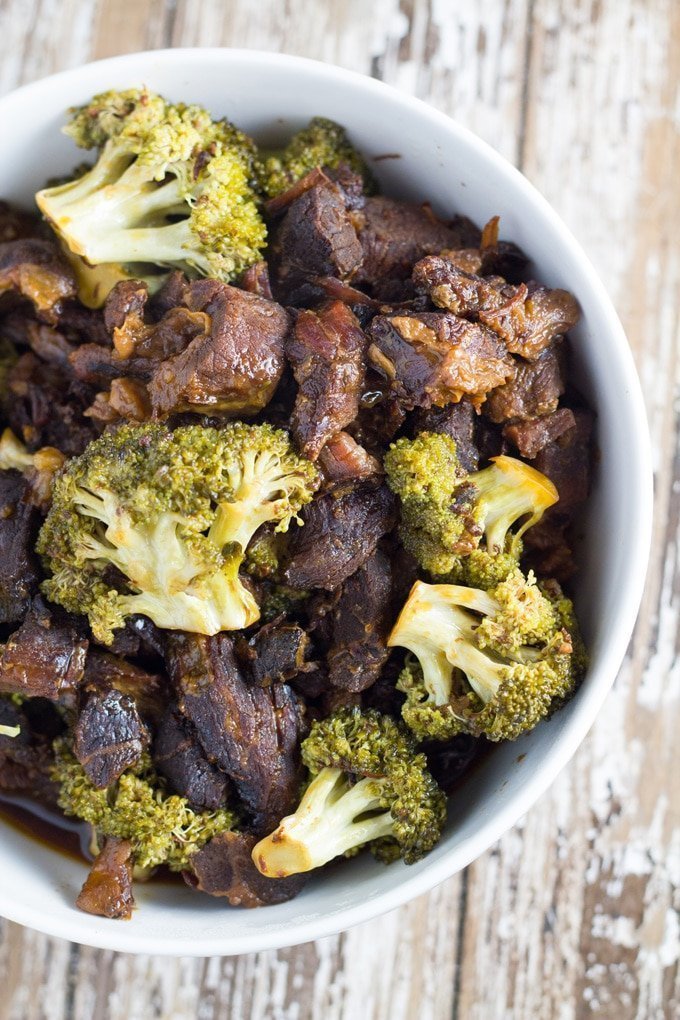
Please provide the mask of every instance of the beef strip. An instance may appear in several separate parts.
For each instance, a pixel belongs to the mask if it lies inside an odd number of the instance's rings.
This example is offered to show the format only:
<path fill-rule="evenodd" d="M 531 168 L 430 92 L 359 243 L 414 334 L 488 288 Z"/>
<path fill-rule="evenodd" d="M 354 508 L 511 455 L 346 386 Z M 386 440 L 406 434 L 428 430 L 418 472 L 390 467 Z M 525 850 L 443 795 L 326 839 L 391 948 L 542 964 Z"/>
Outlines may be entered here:
<path fill-rule="evenodd" d="M 217 835 L 191 858 L 191 871 L 183 874 L 191 887 L 213 896 L 226 898 L 230 905 L 236 907 L 252 908 L 281 903 L 294 898 L 302 889 L 306 880 L 306 875 L 295 875 L 283 878 L 269 878 L 261 875 L 252 860 L 252 851 L 258 840 L 257 836 L 239 832 L 224 832 Z"/>
<path fill-rule="evenodd" d="M 51 779 L 50 770 L 53 763 L 52 738 L 34 729 L 31 724 L 31 720 L 25 708 L 16 706 L 7 698 L 0 698 L 0 725 L 21 727 L 19 734 L 14 737 L 0 735 L 0 790 L 6 793 L 26 795 L 48 804 L 55 804 L 58 792 L 56 785 Z"/>
<path fill-rule="evenodd" d="M 386 640 L 394 618 L 392 600 L 393 590 L 390 558 L 380 549 L 376 549 L 360 568 L 346 580 L 332 613 L 332 643 L 327 655 L 328 679 L 333 687 L 353 693 L 363 691 L 374 683 L 389 655 Z"/>
<path fill-rule="evenodd" d="M 56 323 L 60 306 L 63 301 L 76 295 L 75 279 L 70 268 L 53 242 L 37 238 L 21 238 L 0 243 L 0 294 L 10 291 L 31 301 L 39 316 L 47 322 Z"/>
<path fill-rule="evenodd" d="M 158 772 L 164 776 L 173 792 L 186 798 L 195 809 L 213 811 L 226 806 L 231 784 L 226 774 L 208 760 L 190 723 L 173 706 L 168 706 L 158 725 L 153 742 L 153 762 Z"/>
<path fill-rule="evenodd" d="M 301 511 L 304 527 L 295 530 L 290 541 L 290 558 L 284 574 L 285 582 L 292 587 L 304 590 L 319 588 L 334 591 L 369 558 L 381 537 L 396 525 L 396 499 L 387 487 L 369 480 L 361 482 L 352 488 L 340 487 L 317 497 Z"/>
<path fill-rule="evenodd" d="M 355 316 L 347 306 L 339 301 L 331 301 L 316 311 L 304 310 L 299 313 L 294 329 L 286 348 L 286 355 L 292 365 L 298 388 L 291 424 L 292 433 L 302 453 L 311 460 L 316 460 L 327 440 L 354 420 L 358 412 L 360 395 L 364 384 L 366 339 Z"/>
<path fill-rule="evenodd" d="M 28 608 L 31 595 L 37 591 L 39 576 L 37 560 L 33 550 L 41 518 L 39 510 L 28 502 L 29 494 L 29 484 L 17 470 L 0 471 L 0 548 L 2 552 L 0 559 L 0 623 L 14 623 L 22 620 Z"/>
<path fill-rule="evenodd" d="M 108 836 L 104 841 L 102 848 L 92 865 L 75 904 L 81 910 L 90 914 L 110 918 L 130 919 L 135 903 L 132 890 L 133 864 L 133 847 L 131 841 Z"/>
<path fill-rule="evenodd" d="M 273 296 L 269 274 L 269 269 L 266 261 L 260 261 L 249 267 L 243 272 L 238 282 L 238 286 L 242 289 L 248 292 L 269 300 L 273 300 Z"/>
<path fill-rule="evenodd" d="M 24 695 L 28 697 L 41 697 L 56 701 L 65 693 L 73 692 L 83 678 L 88 642 L 65 615 L 50 607 L 38 596 L 33 602 L 22 624 L 7 640 L 0 658 L 0 691 Z"/>
<path fill-rule="evenodd" d="M 560 439 L 563 435 L 576 427 L 576 420 L 572 411 L 568 408 L 564 407 L 544 416 L 507 425 L 503 430 L 503 434 L 517 449 L 522 456 L 530 460 L 535 459 L 546 446 Z"/>
<path fill-rule="evenodd" d="M 261 686 L 268 686 L 273 683 L 289 681 L 305 668 L 309 645 L 309 638 L 303 629 L 296 624 L 282 622 L 280 618 L 266 624 L 259 629 L 253 637 L 239 647 L 239 655 L 253 682 Z"/>
<path fill-rule="evenodd" d="M 488 392 L 503 383 L 513 372 L 513 364 L 504 346 L 492 331 L 477 323 L 469 322 L 451 313 L 431 312 L 415 315 L 377 316 L 372 320 L 368 332 L 371 343 L 368 353 L 369 360 L 377 372 L 389 383 L 392 390 L 405 407 L 441 405 L 457 401 L 467 394 L 475 405 L 481 403 Z"/>
<path fill-rule="evenodd" d="M 93 401 L 95 391 L 55 365 L 47 365 L 32 353 L 23 354 L 9 372 L 7 379 L 10 398 L 7 411 L 8 424 L 32 451 L 44 446 L 54 446 L 68 457 L 76 456 L 83 452 L 87 444 L 100 433 L 83 413 Z"/>
<path fill-rule="evenodd" d="M 463 469 L 469 473 L 479 468 L 480 453 L 477 443 L 477 430 L 479 418 L 474 407 L 470 401 L 463 399 L 457 403 L 448 404 L 442 407 L 434 407 L 427 409 L 419 409 L 414 412 L 412 419 L 413 435 L 423 432 L 429 432 L 446 435 L 455 441 L 458 458 Z"/>
<path fill-rule="evenodd" d="M 293 691 L 285 684 L 279 683 L 263 688 L 246 682 L 237 664 L 231 638 L 225 632 L 210 638 L 193 634 L 171 633 L 168 639 L 168 669 L 177 691 L 180 710 L 189 719 L 208 758 L 230 776 L 242 801 L 250 813 L 254 831 L 269 831 L 294 805 L 297 799 L 300 776 L 298 745 L 301 727 L 300 707 Z"/>
<path fill-rule="evenodd" d="M 417 205 L 382 196 L 372 196 L 367 199 L 361 212 L 355 216 L 361 248 L 361 264 L 354 276 L 354 283 L 373 285 L 389 280 L 408 278 L 416 261 L 425 255 L 449 248 L 456 248 L 480 236 L 468 220 L 460 219 L 449 225 L 436 218 L 428 205 Z"/>
<path fill-rule="evenodd" d="M 590 439 L 593 422 L 593 415 L 585 409 L 575 408 L 573 412 L 575 426 L 565 432 L 557 439 L 542 448 L 533 461 L 535 467 L 553 481 L 559 493 L 559 501 L 554 510 L 561 514 L 571 514 L 575 508 L 587 498 L 590 486 L 590 473 L 591 462 Z"/>
<path fill-rule="evenodd" d="M 330 484 L 356 481 L 382 474 L 382 467 L 379 460 L 362 447 L 350 434 L 341 430 L 328 440 L 319 454 L 319 464 L 322 470 L 325 481 Z"/>
<path fill-rule="evenodd" d="M 502 386 L 489 393 L 483 412 L 495 423 L 523 421 L 546 415 L 556 410 L 560 396 L 564 393 L 566 381 L 566 353 L 563 342 L 549 345 L 534 362 L 515 357 L 513 374 Z"/>
<path fill-rule="evenodd" d="M 149 732 L 142 720 L 133 698 L 115 689 L 106 692 L 101 690 L 89 690 L 85 695 L 74 730 L 74 753 L 94 787 L 103 789 L 115 782 L 124 771 L 137 763 L 150 740 Z"/>
<path fill-rule="evenodd" d="M 158 673 L 151 673 L 119 656 L 102 651 L 91 649 L 87 656 L 84 683 L 88 690 L 95 691 L 103 695 L 111 691 L 117 691 L 133 700 L 137 709 L 144 720 L 154 726 L 164 712 L 168 697 L 169 684 L 166 677 Z M 135 651 L 138 655 L 143 634 L 136 642 Z"/>

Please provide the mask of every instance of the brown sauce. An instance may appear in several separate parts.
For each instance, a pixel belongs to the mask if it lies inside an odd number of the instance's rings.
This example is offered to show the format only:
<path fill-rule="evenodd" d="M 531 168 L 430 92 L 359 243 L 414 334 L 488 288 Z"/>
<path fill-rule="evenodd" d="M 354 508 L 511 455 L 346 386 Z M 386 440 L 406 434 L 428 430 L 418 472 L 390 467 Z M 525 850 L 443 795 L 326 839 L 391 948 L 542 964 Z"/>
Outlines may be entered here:
<path fill-rule="evenodd" d="M 89 851 L 90 832 L 87 824 L 67 819 L 58 812 L 28 798 L 0 794 L 0 820 L 4 821 L 23 834 L 35 840 L 41 844 L 75 859 L 88 862 L 92 860 L 92 855 Z"/>

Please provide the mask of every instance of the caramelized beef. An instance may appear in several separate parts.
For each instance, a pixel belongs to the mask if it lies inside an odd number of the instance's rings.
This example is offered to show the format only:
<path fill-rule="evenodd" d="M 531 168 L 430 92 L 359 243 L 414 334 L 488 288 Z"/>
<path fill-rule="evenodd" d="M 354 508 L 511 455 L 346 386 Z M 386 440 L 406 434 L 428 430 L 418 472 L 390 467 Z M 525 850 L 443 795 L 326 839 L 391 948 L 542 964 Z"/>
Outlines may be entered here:
<path fill-rule="evenodd" d="M 564 393 L 566 376 L 566 358 L 563 344 L 550 344 L 534 362 L 514 358 L 514 371 L 507 381 L 488 395 L 483 411 L 495 423 L 524 421 L 549 414 L 556 410 L 560 396 Z"/>
<path fill-rule="evenodd" d="M 565 407 L 544 416 L 508 425 L 503 429 L 503 434 L 517 449 L 522 456 L 530 460 L 535 459 L 542 450 L 576 427 L 576 420 L 572 411 Z"/>
<path fill-rule="evenodd" d="M 480 455 L 477 443 L 477 434 L 478 416 L 473 405 L 466 398 L 456 403 L 448 404 L 442 407 L 433 407 L 426 410 L 420 409 L 413 414 L 413 431 L 415 435 L 426 432 L 446 435 L 455 441 L 458 458 L 463 469 L 468 472 L 476 471 L 479 465 Z"/>
<path fill-rule="evenodd" d="M 100 789 L 108 787 L 119 778 L 124 771 L 137 763 L 149 742 L 149 732 L 141 718 L 133 698 L 113 689 L 107 692 L 96 690 L 87 692 L 80 710 L 74 732 L 74 753 L 93 785 Z"/>
<path fill-rule="evenodd" d="M 97 916 L 130 919 L 135 904 L 132 890 L 133 860 L 133 847 L 131 841 L 108 836 L 104 841 L 102 848 L 92 865 L 75 905 L 83 911 Z"/>
<path fill-rule="evenodd" d="M 349 308 L 340 301 L 333 301 L 323 306 L 316 312 L 304 310 L 299 313 L 293 332 L 286 349 L 288 359 L 292 365 L 298 387 L 291 425 L 293 435 L 301 452 L 311 460 L 316 460 L 327 440 L 354 420 L 358 412 L 360 396 L 364 382 L 366 340 L 357 320 Z"/>
<path fill-rule="evenodd" d="M 55 365 L 48 365 L 32 353 L 25 353 L 8 373 L 7 383 L 10 396 L 8 401 L 7 416 L 9 425 L 32 451 L 42 446 L 54 446 L 68 457 L 80 455 L 91 440 L 97 437 L 98 431 L 84 414 L 94 398 L 95 391 Z"/>
<path fill-rule="evenodd" d="M 289 681 L 305 668 L 310 641 L 304 630 L 298 625 L 275 620 L 261 627 L 253 637 L 238 652 L 253 682 L 261 686 L 268 686 L 273 683 Z"/>
<path fill-rule="evenodd" d="M 273 300 L 273 296 L 269 274 L 269 269 L 266 261 L 260 261 L 249 267 L 243 272 L 238 282 L 238 286 L 242 289 L 248 292 L 269 300 Z"/>
<path fill-rule="evenodd" d="M 41 234 L 43 225 L 39 217 L 11 207 L 6 201 L 0 200 L 0 243 L 14 241 L 20 238 L 35 238 Z"/>
<path fill-rule="evenodd" d="M 87 689 L 104 694 L 111 691 L 117 691 L 133 700 L 137 709 L 146 722 L 155 724 L 165 709 L 168 697 L 169 684 L 167 678 L 157 673 L 151 673 L 117 655 L 102 651 L 91 649 L 87 657 L 84 682 Z M 139 654 L 144 642 L 144 632 L 136 638 L 135 653 Z M 129 626 L 134 627 L 136 621 L 132 621 Z"/>
<path fill-rule="evenodd" d="M 369 360 L 374 368 L 389 384 L 393 392 L 406 407 L 440 405 L 457 401 L 467 394 L 475 404 L 480 404 L 488 392 L 501 384 L 512 374 L 513 364 L 504 346 L 492 331 L 477 323 L 470 322 L 450 313 L 423 313 L 416 315 L 377 316 L 371 322 L 368 333 L 371 344 L 368 353 Z"/>
<path fill-rule="evenodd" d="M 51 778 L 50 770 L 53 763 L 52 746 L 52 737 L 36 730 L 32 727 L 30 718 L 25 708 L 16 706 L 8 699 L 0 698 L 0 724 L 5 726 L 20 727 L 20 732 L 14 737 L 0 735 L 0 791 L 11 794 L 24 794 L 48 804 L 56 802 L 57 788 Z"/>
<path fill-rule="evenodd" d="M 158 772 L 164 776 L 173 792 L 186 798 L 195 809 L 213 811 L 225 806 L 230 790 L 230 783 L 226 774 L 208 760 L 190 723 L 174 707 L 168 706 L 158 725 L 153 744 L 153 761 Z"/>
<path fill-rule="evenodd" d="M 287 584 L 298 589 L 322 588 L 333 592 L 372 555 L 381 537 L 396 525 L 396 501 L 387 486 L 366 480 L 351 488 L 341 487 L 317 497 L 301 511 L 304 526 L 294 532 L 290 540 L 290 558 L 284 576 Z"/>
<path fill-rule="evenodd" d="M 9 637 L 0 657 L 0 691 L 32 697 L 40 697 L 55 701 L 65 693 L 72 692 L 82 680 L 88 643 L 65 616 L 57 611 L 53 611 L 38 597 L 33 602 L 21 626 Z"/>
<path fill-rule="evenodd" d="M 33 551 L 41 518 L 38 509 L 28 503 L 29 491 L 28 483 L 17 470 L 0 471 L 0 587 L 0 623 L 14 623 L 22 620 L 29 606 L 31 595 L 37 590 L 39 577 L 37 560 Z"/>
<path fill-rule="evenodd" d="M 246 682 L 237 663 L 231 639 L 225 632 L 210 638 L 192 634 L 171 633 L 168 640 L 168 669 L 177 690 L 180 710 L 193 725 L 197 736 L 208 758 L 230 776 L 241 799 L 251 815 L 251 822 L 255 831 L 269 831 L 294 805 L 297 798 L 300 775 L 298 746 L 301 726 L 300 709 L 295 694 L 286 684 L 278 683 L 265 688 Z"/>
<path fill-rule="evenodd" d="M 62 256 L 56 244 L 50 241 L 36 238 L 21 238 L 0 243 L 0 294 L 11 291 L 31 301 L 38 315 L 46 322 L 56 322 L 61 304 L 66 299 L 76 297 L 75 280 L 72 271 Z"/>
<path fill-rule="evenodd" d="M 389 557 L 378 548 L 373 554 L 345 583 L 332 613 L 332 642 L 327 657 L 329 683 L 335 688 L 354 693 L 363 691 L 374 683 L 389 655 L 386 640 L 394 620 L 392 601 L 392 571 Z"/>
<path fill-rule="evenodd" d="M 367 452 L 348 432 L 340 431 L 328 440 L 319 454 L 319 463 L 326 483 L 341 483 L 361 480 L 381 474 L 383 470 L 378 459 Z"/>
<path fill-rule="evenodd" d="M 558 512 L 558 504 L 546 512 L 540 522 L 529 529 L 524 536 L 524 564 L 527 569 L 531 568 L 540 576 L 553 578 L 562 583 L 571 579 L 578 569 L 568 536 L 571 515 Z"/>
<path fill-rule="evenodd" d="M 267 878 L 259 872 L 252 860 L 252 851 L 258 840 L 257 836 L 239 832 L 224 832 L 217 835 L 191 858 L 191 873 L 185 873 L 186 882 L 192 887 L 213 896 L 226 898 L 230 905 L 236 907 L 252 908 L 281 903 L 294 898 L 302 889 L 306 880 L 305 875 L 296 875 L 284 878 Z"/>
<path fill-rule="evenodd" d="M 570 513 L 587 498 L 590 487 L 591 460 L 590 445 L 593 417 L 591 413 L 583 409 L 573 409 L 575 427 L 565 432 L 556 440 L 543 447 L 537 455 L 533 463 L 536 468 L 551 479 L 556 486 L 559 494 L 559 501 L 554 510 L 562 514 Z"/>

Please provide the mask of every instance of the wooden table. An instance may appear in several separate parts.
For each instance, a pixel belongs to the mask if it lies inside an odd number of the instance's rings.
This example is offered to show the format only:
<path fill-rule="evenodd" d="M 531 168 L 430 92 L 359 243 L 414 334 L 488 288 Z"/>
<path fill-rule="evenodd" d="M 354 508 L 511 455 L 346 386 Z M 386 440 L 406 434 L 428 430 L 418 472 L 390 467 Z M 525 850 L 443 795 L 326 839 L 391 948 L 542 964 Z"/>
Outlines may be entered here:
<path fill-rule="evenodd" d="M 366 72 L 429 101 L 476 131 L 524 171 L 559 211 L 587 249 L 620 310 L 642 377 L 652 429 L 657 502 L 652 558 L 640 619 L 624 668 L 593 730 L 557 783 L 513 830 L 462 874 L 406 907 L 342 935 L 296 948 L 229 959 L 171 961 L 83 949 L 6 923 L 0 926 L 0 1017 L 4 1020 L 177 1020 L 227 1018 L 234 1020 L 444 1020 L 573 1020 L 584 1017 L 648 1020 L 680 1017 L 680 758 L 679 559 L 680 475 L 680 4 L 679 0 L 295 0 L 0 0 L 0 91 L 88 60 L 140 49 L 178 45 L 234 45 L 303 54 Z"/>

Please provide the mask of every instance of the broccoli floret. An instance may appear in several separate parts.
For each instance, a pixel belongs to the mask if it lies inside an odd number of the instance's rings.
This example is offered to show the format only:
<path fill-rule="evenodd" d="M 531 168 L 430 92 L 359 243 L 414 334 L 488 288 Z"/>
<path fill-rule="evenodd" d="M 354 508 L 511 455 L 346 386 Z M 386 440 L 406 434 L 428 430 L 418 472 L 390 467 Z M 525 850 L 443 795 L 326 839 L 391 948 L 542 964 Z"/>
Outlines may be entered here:
<path fill-rule="evenodd" d="M 460 467 L 454 440 L 445 435 L 423 432 L 413 440 L 402 438 L 393 443 L 385 457 L 384 463 L 388 484 L 400 499 L 401 509 L 400 537 L 404 546 L 426 571 L 438 579 L 462 582 L 484 588 L 495 586 L 518 566 L 522 548 L 521 537 L 558 498 L 557 490 L 549 479 L 522 461 L 505 456 L 496 457 L 488 468 L 466 475 Z"/>
<path fill-rule="evenodd" d="M 11 738 L 15 738 L 19 735 L 21 730 L 20 726 L 12 726 L 0 724 L 0 736 Z"/>
<path fill-rule="evenodd" d="M 261 608 L 261 617 L 263 622 L 268 622 L 283 614 L 289 615 L 295 613 L 310 596 L 310 592 L 293 588 L 280 584 L 273 584 L 268 587 L 263 598 Z"/>
<path fill-rule="evenodd" d="M 72 111 L 72 118 L 65 130 L 81 148 L 98 148 L 98 160 L 90 171 L 65 184 L 37 192 L 36 199 L 39 208 L 71 251 L 93 265 L 141 263 L 173 267 L 227 281 L 258 260 L 267 235 L 254 186 L 256 159 L 254 143 L 227 121 L 214 121 L 200 106 L 172 105 L 154 93 L 135 89 L 121 92 L 112 91 L 95 96 L 88 104 Z"/>
<path fill-rule="evenodd" d="M 403 725 L 374 710 L 363 711 L 354 707 L 340 710 L 329 717 L 313 722 L 310 734 L 302 743 L 302 758 L 312 778 L 295 813 L 283 819 L 276 830 L 257 844 L 252 851 L 253 860 L 261 873 L 270 877 L 282 877 L 318 868 L 337 856 L 352 854 L 367 844 L 378 858 L 388 862 L 401 857 L 407 863 L 415 863 L 439 841 L 445 817 L 445 797 L 426 768 L 425 755 L 416 753 L 413 739 Z"/>
<path fill-rule="evenodd" d="M 531 572 L 526 579 L 518 569 L 508 579 L 489 591 L 454 585 L 415 584 L 389 638 L 388 645 L 406 647 L 417 659 L 408 661 L 397 685 L 408 697 L 401 711 L 405 722 L 419 738 L 447 739 L 461 731 L 493 740 L 514 739 L 529 730 L 572 693 L 586 665 L 571 603 L 552 581 L 552 593 L 539 589 Z"/>
<path fill-rule="evenodd" d="M 254 537 L 247 550 L 244 567 L 247 573 L 258 580 L 275 580 L 279 573 L 282 550 L 281 546 L 282 538 L 281 534 L 269 529 L 263 529 Z"/>
<path fill-rule="evenodd" d="M 147 754 L 133 768 L 123 773 L 116 783 L 103 790 L 94 786 L 73 754 L 66 738 L 58 738 L 54 744 L 55 759 L 51 772 L 52 778 L 59 786 L 58 805 L 66 815 L 78 817 L 92 826 L 97 842 L 101 837 L 114 836 L 132 841 L 135 866 L 144 869 L 166 864 L 172 871 L 180 871 L 187 867 L 191 856 L 218 833 L 234 828 L 237 818 L 228 808 L 201 812 L 193 810 L 185 798 L 167 793 L 163 788 Z"/>
<path fill-rule="evenodd" d="M 293 451 L 287 434 L 268 425 L 250 425 L 234 422 L 220 429 L 189 425 L 172 431 L 158 424 L 124 426 L 93 441 L 80 456 L 71 460 L 56 482 L 52 505 L 40 533 L 36 547 L 51 575 L 43 584 L 45 595 L 70 611 L 87 615 L 96 638 L 105 644 L 113 641 L 113 630 L 123 626 L 128 615 L 144 614 L 162 628 L 208 634 L 244 628 L 259 619 L 259 609 L 253 596 L 238 575 L 249 541 L 260 526 L 271 520 L 284 532 L 319 484 L 315 467 Z"/>
<path fill-rule="evenodd" d="M 362 177 L 367 190 L 373 190 L 373 179 L 363 158 L 351 144 L 343 127 L 329 119 L 315 116 L 306 127 L 295 134 L 282 151 L 273 153 L 265 157 L 263 163 L 263 178 L 265 191 L 269 199 L 279 195 L 316 167 L 335 169 L 341 164 L 345 164 Z"/>

